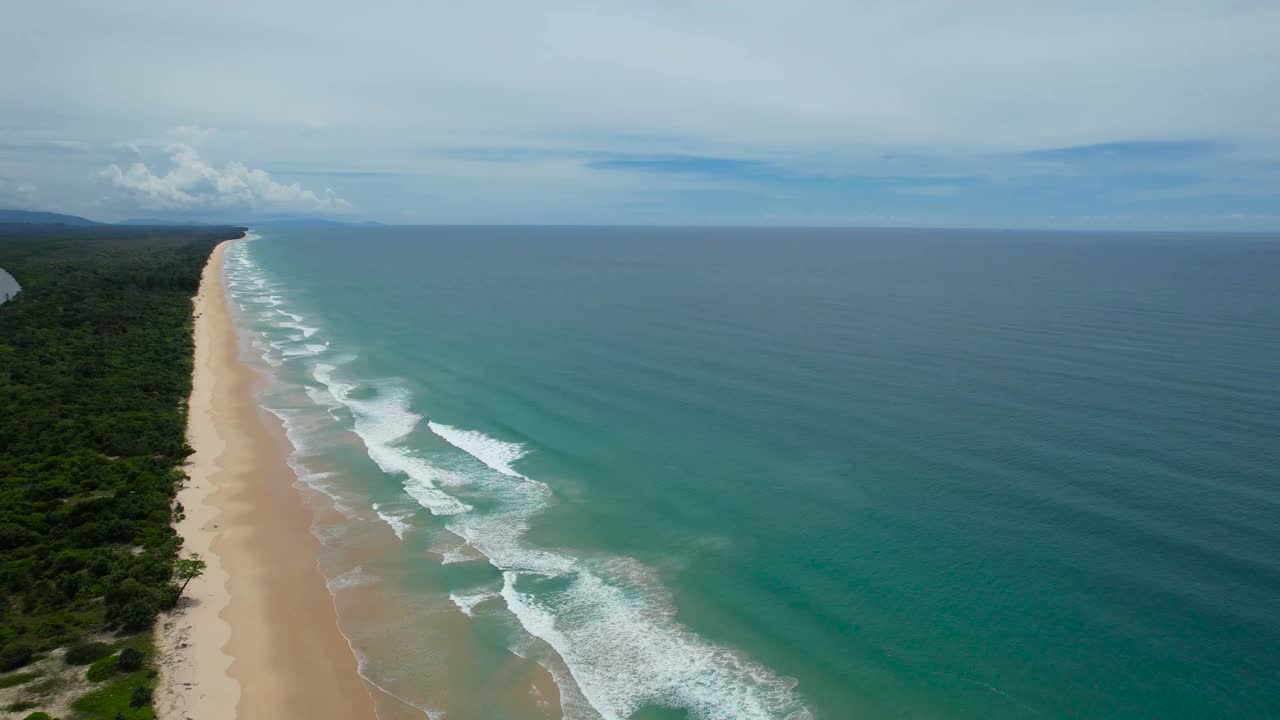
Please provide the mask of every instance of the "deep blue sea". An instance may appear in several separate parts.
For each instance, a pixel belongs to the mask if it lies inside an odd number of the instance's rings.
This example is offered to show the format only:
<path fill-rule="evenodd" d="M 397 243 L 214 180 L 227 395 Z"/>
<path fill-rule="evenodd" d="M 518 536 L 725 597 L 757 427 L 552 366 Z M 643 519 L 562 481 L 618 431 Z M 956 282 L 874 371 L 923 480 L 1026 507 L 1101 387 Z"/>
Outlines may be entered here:
<path fill-rule="evenodd" d="M 811 229 L 268 227 L 226 253 L 227 282 L 253 358 L 270 374 L 260 400 L 286 423 L 301 490 L 312 500 L 339 615 L 386 717 L 760 720 L 766 718 L 1280 718 L 1280 236 Z"/>

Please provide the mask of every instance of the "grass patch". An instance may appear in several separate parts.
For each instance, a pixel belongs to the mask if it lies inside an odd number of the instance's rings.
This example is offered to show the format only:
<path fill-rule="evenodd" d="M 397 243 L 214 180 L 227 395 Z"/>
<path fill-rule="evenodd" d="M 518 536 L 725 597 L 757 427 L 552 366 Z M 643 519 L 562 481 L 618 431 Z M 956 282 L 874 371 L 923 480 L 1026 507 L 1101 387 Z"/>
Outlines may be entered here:
<path fill-rule="evenodd" d="M 10 712 L 19 712 L 37 707 L 37 704 L 31 701 L 23 700 L 8 705 L 5 709 Z"/>
<path fill-rule="evenodd" d="M 92 682 L 100 682 L 105 681 L 112 677 L 116 671 L 116 667 L 117 655 L 110 655 L 96 661 L 91 664 L 86 672 L 87 679 Z"/>
<path fill-rule="evenodd" d="M 116 640 L 112 645 L 113 651 L 121 651 L 127 648 L 131 648 L 140 652 L 149 659 L 154 657 L 153 634 L 147 630 L 139 633 Z"/>
<path fill-rule="evenodd" d="M 152 681 L 147 670 L 118 676 L 103 687 L 80 698 L 73 703 L 73 708 L 88 720 L 114 720 L 118 717 L 128 720 L 155 720 L 154 710 L 151 706 L 133 707 L 131 703 L 138 688 L 144 688 L 149 695 Z"/>
<path fill-rule="evenodd" d="M 107 655 L 92 662 L 86 672 L 86 678 L 92 682 L 104 682 L 117 673 L 129 673 L 145 668 L 145 664 L 152 657 L 154 652 L 150 633 L 141 633 L 107 645 Z M 130 659 L 139 663 L 131 666 Z"/>
<path fill-rule="evenodd" d="M 65 653 L 65 662 L 70 665 L 87 665 L 112 653 L 112 647 L 106 643 L 98 642 L 87 642 L 71 646 Z"/>
<path fill-rule="evenodd" d="M 89 668 L 89 679 L 96 682 L 105 681 L 104 685 L 76 700 L 73 705 L 79 720 L 155 720 L 154 709 L 149 705 L 155 674 L 153 667 L 155 652 L 152 634 L 144 632 L 112 643 L 113 654 L 95 661 Z M 122 654 L 130 650 L 141 654 L 143 659 L 140 667 L 132 670 L 121 669 L 119 662 Z M 134 706 L 144 699 L 145 703 L 140 706 Z"/>
<path fill-rule="evenodd" d="M 25 673 L 17 673 L 6 677 L 0 678 L 0 689 L 9 688 L 24 684 L 42 676 L 41 672 L 27 672 Z"/>

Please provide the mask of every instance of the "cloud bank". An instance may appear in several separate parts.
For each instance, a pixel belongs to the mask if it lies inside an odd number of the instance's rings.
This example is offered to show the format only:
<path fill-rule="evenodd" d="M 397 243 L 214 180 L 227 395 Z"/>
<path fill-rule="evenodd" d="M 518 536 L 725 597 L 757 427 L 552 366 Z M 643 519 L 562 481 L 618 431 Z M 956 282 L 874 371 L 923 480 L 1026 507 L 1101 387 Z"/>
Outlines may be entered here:
<path fill-rule="evenodd" d="M 109 218 L 129 217 L 140 207 L 339 211 L 390 222 L 519 223 L 843 223 L 890 217 L 900 223 L 1039 226 L 1122 218 L 1133 227 L 1277 227 L 1280 219 L 1280 59 L 1280 3 L 1273 0 L 972 0 L 846 0 L 658 2 L 546 0 L 542 2 L 387 0 L 372 10 L 345 0 L 195 1 L 190 2 L 51 0 L 12 4 L 0 25 L 0 65 L 24 70 L 0 75 L 0 177 L 37 186 L 50 208 Z M 142 170 L 112 148 L 125 138 L 155 138 L 197 149 L 196 161 L 145 158 Z"/>
<path fill-rule="evenodd" d="M 113 163 L 102 172 L 102 177 L 114 188 L 123 192 L 141 209 L 166 212 L 238 211 L 252 213 L 295 213 L 340 214 L 351 210 L 353 206 L 330 189 L 319 194 L 296 183 L 287 184 L 276 181 L 264 170 L 251 168 L 240 162 L 229 162 L 219 168 L 205 161 L 194 147 L 179 142 L 167 146 L 171 168 L 159 175 L 142 162 L 135 162 L 124 169 Z M 190 136 L 190 126 L 181 129 Z"/>

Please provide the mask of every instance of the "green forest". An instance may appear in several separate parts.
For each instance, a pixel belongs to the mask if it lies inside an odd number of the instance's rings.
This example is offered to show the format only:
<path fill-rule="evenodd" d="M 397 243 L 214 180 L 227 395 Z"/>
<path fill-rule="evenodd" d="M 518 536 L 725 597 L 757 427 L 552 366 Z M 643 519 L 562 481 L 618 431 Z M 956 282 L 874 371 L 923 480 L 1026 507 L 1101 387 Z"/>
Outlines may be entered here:
<path fill-rule="evenodd" d="M 192 451 L 184 439 L 193 359 L 192 299 L 210 251 L 221 240 L 242 236 L 243 228 L 154 228 L 111 226 L 0 225 L 0 265 L 20 282 L 21 293 L 0 307 L 0 674 L 0 688 L 30 687 L 37 697 L 43 660 L 60 653 L 64 665 L 85 664 L 96 691 L 76 702 L 77 718 L 151 718 L 150 685 L 149 632 L 160 610 L 174 606 L 180 593 L 175 570 L 181 543 L 172 526 L 183 461 Z M 24 698 L 0 708 L 5 711 L 41 710 L 38 699 Z"/>

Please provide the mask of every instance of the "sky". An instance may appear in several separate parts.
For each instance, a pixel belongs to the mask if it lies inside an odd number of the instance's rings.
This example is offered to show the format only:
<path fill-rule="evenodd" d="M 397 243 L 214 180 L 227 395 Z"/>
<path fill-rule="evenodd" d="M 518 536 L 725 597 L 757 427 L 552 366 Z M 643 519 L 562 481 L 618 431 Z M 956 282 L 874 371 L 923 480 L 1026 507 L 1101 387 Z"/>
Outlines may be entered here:
<path fill-rule="evenodd" d="M 147 218 L 249 222 L 287 216 L 429 224 L 695 224 L 1014 227 L 1081 229 L 1280 230 L 1280 1 L 1086 0 L 707 1 L 678 0 L 392 1 L 45 0 L 5 4 L 0 21 L 0 207 L 68 212 L 108 221 Z"/>

